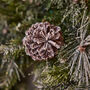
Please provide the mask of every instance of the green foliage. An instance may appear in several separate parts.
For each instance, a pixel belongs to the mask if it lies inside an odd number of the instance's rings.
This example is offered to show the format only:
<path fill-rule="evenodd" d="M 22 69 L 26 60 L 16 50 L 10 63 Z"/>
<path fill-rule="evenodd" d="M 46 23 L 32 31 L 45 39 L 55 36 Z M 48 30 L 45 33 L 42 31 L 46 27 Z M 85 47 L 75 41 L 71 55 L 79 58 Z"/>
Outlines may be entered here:
<path fill-rule="evenodd" d="M 56 89 L 57 87 L 66 88 L 62 85 L 66 84 L 67 86 L 69 84 L 68 80 L 69 82 L 69 79 L 68 76 L 69 78 L 68 73 L 68 69 L 64 68 L 67 66 L 65 65 L 61 65 L 57 66 L 53 65 L 52 67 L 46 66 L 41 73 L 40 77 L 37 78 L 37 83 L 35 83 L 38 88 L 40 88 L 40 84 L 42 87 L 43 88 L 49 90 L 52 88 L 52 89 Z"/>
<path fill-rule="evenodd" d="M 34 80 L 35 85 L 40 89 L 41 87 L 41 90 L 52 90 L 50 89 L 58 90 L 62 90 L 69 87 L 78 85 L 77 84 L 77 81 L 73 79 L 70 78 L 74 76 L 72 75 L 74 74 L 70 75 L 70 69 L 72 71 L 68 65 L 70 65 L 70 63 L 69 61 L 73 62 L 75 59 L 75 53 L 78 48 L 77 46 L 79 46 L 81 42 L 81 34 L 84 35 L 85 33 L 85 39 L 89 34 L 90 36 L 90 29 L 89 24 L 90 26 L 89 13 L 89 9 L 86 8 L 86 3 L 82 0 L 79 2 L 81 3 L 74 4 L 72 0 L 34 0 L 31 2 L 28 0 L 25 1 L 21 0 L 0 0 L 0 45 L 0 89 L 9 90 L 19 81 L 21 76 L 22 77 L 24 78 L 24 73 L 27 68 L 33 65 L 33 71 L 30 73 L 32 74 L 34 73 L 36 77 Z M 33 24 L 37 22 L 41 22 L 43 21 L 47 21 L 55 25 L 57 25 L 61 27 L 62 32 L 64 39 L 64 46 L 59 50 L 58 55 L 54 58 L 50 60 L 46 61 L 35 62 L 28 56 L 25 53 L 24 47 L 22 43 L 22 40 L 25 35 L 25 31 Z M 88 54 L 90 49 L 90 44 L 86 50 L 86 52 L 85 52 L 88 57 L 89 63 L 90 61 L 90 54 Z M 2 33 L 4 28 L 5 28 L 8 27 L 8 32 L 5 34 Z M 82 23 L 83 15 L 84 11 L 86 11 L 85 18 L 83 24 Z M 63 60 L 64 63 L 63 64 L 61 60 Z M 75 66 L 79 66 L 77 65 L 75 64 Z"/>

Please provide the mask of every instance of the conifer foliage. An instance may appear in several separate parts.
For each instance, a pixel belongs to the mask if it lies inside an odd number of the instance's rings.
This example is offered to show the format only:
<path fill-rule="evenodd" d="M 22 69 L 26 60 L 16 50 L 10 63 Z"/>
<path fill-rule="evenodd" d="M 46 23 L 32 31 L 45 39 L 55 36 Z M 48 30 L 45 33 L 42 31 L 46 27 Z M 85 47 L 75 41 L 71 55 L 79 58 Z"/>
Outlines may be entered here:
<path fill-rule="evenodd" d="M 19 90 L 20 90 L 18 83 L 22 82 L 22 80 L 26 77 L 28 77 L 26 73 L 27 68 L 33 68 L 29 73 L 28 75 L 34 75 L 33 81 L 32 81 L 34 85 L 36 90 L 71 90 L 75 89 L 76 90 L 79 88 L 86 89 L 90 89 L 90 11 L 89 0 L 0 0 L 0 90 L 13 90 L 13 87 Z M 24 87 L 22 87 L 26 90 L 31 90 Z M 27 86 L 24 82 L 23 84 Z"/>

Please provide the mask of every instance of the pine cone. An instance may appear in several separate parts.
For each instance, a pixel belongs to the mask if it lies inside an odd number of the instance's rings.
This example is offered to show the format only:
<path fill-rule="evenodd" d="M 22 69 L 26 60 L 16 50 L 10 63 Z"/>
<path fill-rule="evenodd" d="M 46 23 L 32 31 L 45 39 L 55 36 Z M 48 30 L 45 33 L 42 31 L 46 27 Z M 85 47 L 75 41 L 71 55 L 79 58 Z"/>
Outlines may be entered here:
<path fill-rule="evenodd" d="M 32 25 L 26 33 L 25 33 L 26 35 L 23 40 L 23 44 L 25 47 L 26 54 L 32 57 L 33 60 L 45 60 L 53 57 L 57 54 L 57 50 L 63 45 L 63 38 L 62 36 L 60 27 L 58 26 L 51 25 L 50 23 L 46 22 L 40 22 L 42 23 L 37 23 Z"/>

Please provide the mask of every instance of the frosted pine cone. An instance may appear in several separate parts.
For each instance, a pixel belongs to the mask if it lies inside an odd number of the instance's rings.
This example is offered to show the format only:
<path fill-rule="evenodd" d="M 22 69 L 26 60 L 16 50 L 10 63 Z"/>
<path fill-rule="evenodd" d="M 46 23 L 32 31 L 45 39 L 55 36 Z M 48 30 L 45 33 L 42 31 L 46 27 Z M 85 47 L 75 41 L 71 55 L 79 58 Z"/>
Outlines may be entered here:
<path fill-rule="evenodd" d="M 45 22 L 40 22 L 42 23 L 37 23 L 32 25 L 26 33 L 25 33 L 26 35 L 23 40 L 23 43 L 25 47 L 26 54 L 32 57 L 33 60 L 46 60 L 46 59 L 54 57 L 56 54 L 58 49 L 62 46 L 63 42 L 63 38 L 62 36 L 60 27 L 49 24 L 51 23 Z"/>

